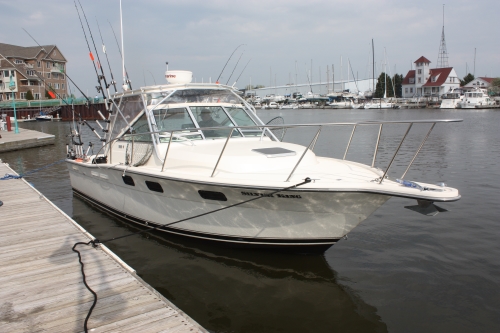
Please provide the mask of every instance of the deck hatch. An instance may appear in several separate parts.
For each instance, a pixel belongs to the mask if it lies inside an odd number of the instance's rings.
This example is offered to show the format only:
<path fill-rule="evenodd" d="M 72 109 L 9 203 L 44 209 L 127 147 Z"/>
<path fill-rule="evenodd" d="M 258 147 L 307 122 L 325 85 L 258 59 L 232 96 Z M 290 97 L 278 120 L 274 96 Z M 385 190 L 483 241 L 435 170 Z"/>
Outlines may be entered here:
<path fill-rule="evenodd" d="M 198 192 L 203 199 L 221 201 L 227 201 L 227 197 L 223 194 L 225 193 L 212 191 L 199 190 Z"/>
<path fill-rule="evenodd" d="M 269 148 L 266 148 L 252 149 L 252 151 L 262 154 L 269 158 L 279 157 L 290 156 L 295 156 L 297 152 L 286 149 L 279 147 L 273 147 Z"/>
<path fill-rule="evenodd" d="M 127 175 L 123 175 L 125 176 L 122 176 L 123 182 L 128 185 L 133 186 L 135 186 L 135 183 L 132 177 Z"/>
<path fill-rule="evenodd" d="M 157 182 L 145 181 L 146 184 L 149 190 L 162 193 L 164 192 L 162 186 L 158 183 Z"/>

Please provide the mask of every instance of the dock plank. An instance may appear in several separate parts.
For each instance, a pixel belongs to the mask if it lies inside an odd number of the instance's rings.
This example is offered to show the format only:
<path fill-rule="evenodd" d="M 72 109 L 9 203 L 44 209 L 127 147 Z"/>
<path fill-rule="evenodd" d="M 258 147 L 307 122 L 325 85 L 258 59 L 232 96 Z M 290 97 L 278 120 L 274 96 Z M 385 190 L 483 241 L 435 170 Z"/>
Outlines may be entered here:
<path fill-rule="evenodd" d="M 75 242 L 87 242 L 93 237 L 78 225 L 23 179 L 0 180 L 0 199 L 4 204 L 0 208 L 0 299 L 0 331 L 13 332 L 83 332 L 83 322 L 93 301 L 93 296 L 83 285 L 78 256 L 71 249 Z M 103 246 L 95 247 L 81 245 L 76 249 L 80 250 L 85 267 L 87 282 L 98 295 L 98 301 L 89 321 L 89 328 L 96 332 L 206 332 L 206 330 L 148 285 L 129 267 Z M 0 162 L 0 175 L 14 172 L 6 165 Z"/>

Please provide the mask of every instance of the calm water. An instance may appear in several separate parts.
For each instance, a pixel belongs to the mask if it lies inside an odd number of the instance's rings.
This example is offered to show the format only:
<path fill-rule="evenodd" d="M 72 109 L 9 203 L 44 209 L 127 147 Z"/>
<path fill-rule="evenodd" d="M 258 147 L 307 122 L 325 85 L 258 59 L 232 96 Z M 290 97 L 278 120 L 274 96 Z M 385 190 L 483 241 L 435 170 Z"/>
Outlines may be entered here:
<path fill-rule="evenodd" d="M 203 326 L 216 332 L 500 332 L 500 222 L 500 111 L 466 110 L 260 110 L 259 115 L 266 121 L 280 114 L 287 123 L 316 122 L 337 122 L 363 120 L 390 120 L 463 118 L 465 122 L 438 125 L 406 178 L 431 182 L 442 181 L 461 190 L 462 200 L 438 205 L 450 211 L 433 217 L 427 217 L 405 209 L 404 205 L 415 205 L 413 200 L 393 198 L 349 234 L 349 238 L 339 242 L 323 255 L 291 255 L 213 247 L 180 238 L 173 238 L 160 234 L 130 237 L 107 245 L 136 270 L 139 275 Z M 129 233 L 134 227 L 108 216 L 72 195 L 68 174 L 63 163 L 26 177 L 30 182 L 96 237 L 105 238 Z M 54 134 L 58 137 L 57 145 L 1 154 L 0 158 L 22 173 L 64 158 L 69 123 L 20 123 L 22 127 Z M 352 128 L 337 128 L 327 133 L 322 133 L 315 149 L 318 155 L 342 157 Z M 377 129 L 366 127 L 356 132 L 348 157 L 370 164 Z M 418 146 L 428 127 L 413 129 L 403 150 L 401 161 L 397 161 L 390 175 L 399 177 L 410 157 L 406 148 Z M 397 143 L 392 137 L 406 130 L 388 128 L 383 133 L 386 143 L 381 144 L 378 165 L 386 165 Z M 288 131 L 285 139 L 307 145 L 316 131 Z M 89 134 L 85 141 L 95 141 Z"/>

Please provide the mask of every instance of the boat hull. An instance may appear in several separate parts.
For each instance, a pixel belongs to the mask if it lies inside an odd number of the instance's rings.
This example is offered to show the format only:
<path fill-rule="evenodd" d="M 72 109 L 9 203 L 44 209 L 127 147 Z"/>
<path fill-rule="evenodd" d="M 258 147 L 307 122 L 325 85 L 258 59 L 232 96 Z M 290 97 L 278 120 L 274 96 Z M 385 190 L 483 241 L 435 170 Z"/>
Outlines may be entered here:
<path fill-rule="evenodd" d="M 133 180 L 134 185 L 126 185 L 122 177 L 123 171 L 84 165 L 68 162 L 72 187 L 75 193 L 102 209 L 125 220 L 144 225 L 162 226 L 161 230 L 174 234 L 233 245 L 267 248 L 295 249 L 306 252 L 324 251 L 353 229 L 391 197 L 387 195 L 374 193 L 352 192 L 317 191 L 309 189 L 296 189 L 268 195 L 278 189 L 212 183 L 160 177 L 127 171 L 128 181 Z M 188 220 L 170 225 L 169 224 L 184 219 Z M 191 220 L 190 217 L 207 214 Z M 237 206 L 221 210 L 229 205 Z M 215 210 L 221 211 L 205 214 Z"/>

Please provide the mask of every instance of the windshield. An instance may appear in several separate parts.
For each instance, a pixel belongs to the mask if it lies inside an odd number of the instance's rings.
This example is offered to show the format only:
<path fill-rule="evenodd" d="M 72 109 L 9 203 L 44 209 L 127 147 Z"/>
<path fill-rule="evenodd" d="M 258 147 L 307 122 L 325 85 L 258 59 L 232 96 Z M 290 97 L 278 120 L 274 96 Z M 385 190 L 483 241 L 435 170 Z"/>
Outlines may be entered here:
<path fill-rule="evenodd" d="M 235 121 L 238 126 L 253 126 L 257 124 L 242 108 L 238 107 L 225 107 L 226 110 L 234 121 Z M 262 132 L 258 127 L 251 129 L 243 129 L 241 130 L 245 136 L 261 136 Z"/>
<path fill-rule="evenodd" d="M 173 141 L 178 140 L 183 140 L 179 137 L 187 137 L 192 140 L 200 140 L 202 137 L 197 130 L 193 130 L 196 127 L 186 108 L 158 108 L 153 111 L 154 118 L 156 125 L 157 131 L 161 132 L 160 135 L 160 142 L 169 142 L 171 131 L 175 131 L 173 135 Z"/>
<path fill-rule="evenodd" d="M 191 106 L 190 108 L 200 128 L 209 127 L 234 127 L 235 125 L 220 106 Z M 228 129 L 213 129 L 208 130 L 203 130 L 204 136 L 207 138 L 224 138 L 229 136 L 230 130 Z M 233 130 L 232 137 L 242 136 L 238 130 Z"/>

